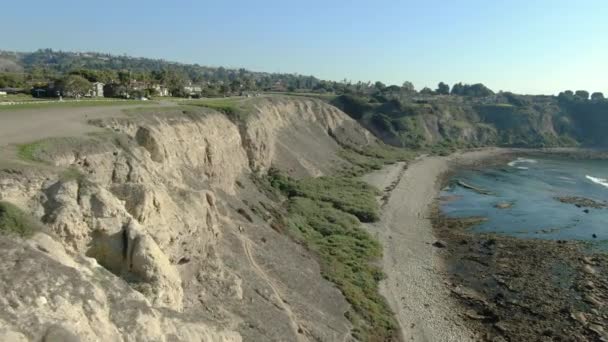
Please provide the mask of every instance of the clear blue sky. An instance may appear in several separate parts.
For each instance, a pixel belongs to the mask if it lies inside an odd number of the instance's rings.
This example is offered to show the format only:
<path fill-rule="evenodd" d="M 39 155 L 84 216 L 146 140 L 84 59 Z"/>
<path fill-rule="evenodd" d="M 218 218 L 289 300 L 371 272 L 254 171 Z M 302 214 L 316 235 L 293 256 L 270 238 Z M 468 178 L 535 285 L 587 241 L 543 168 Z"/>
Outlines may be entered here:
<path fill-rule="evenodd" d="M 608 92 L 608 1 L 522 0 L 398 1 L 380 0 L 322 1 L 318 0 L 296 1 L 279 0 L 238 1 L 105 0 L 101 1 L 30 0 L 26 1 L 7 1 L 0 12 L 0 49 L 26 51 L 45 48 L 79 51 L 96 51 L 156 58 L 214 66 L 241 67 L 261 71 L 311 74 L 324 79 L 379 80 L 391 84 L 400 84 L 405 80 L 411 80 L 418 89 L 427 86 L 435 87 L 438 82 L 482 82 L 495 90 L 508 90 L 525 93 L 555 93 L 564 89 L 582 89 Z"/>

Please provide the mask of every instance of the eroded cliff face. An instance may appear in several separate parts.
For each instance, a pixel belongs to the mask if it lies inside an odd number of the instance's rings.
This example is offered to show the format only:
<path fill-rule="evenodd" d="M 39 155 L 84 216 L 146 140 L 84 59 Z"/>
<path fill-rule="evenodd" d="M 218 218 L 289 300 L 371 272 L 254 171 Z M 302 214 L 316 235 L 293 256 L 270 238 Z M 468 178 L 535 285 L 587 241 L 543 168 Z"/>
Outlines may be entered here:
<path fill-rule="evenodd" d="M 251 118 L 246 124 L 244 141 L 250 156 L 251 168 L 256 171 L 266 171 L 273 163 L 280 167 L 286 168 L 290 173 L 301 176 L 319 176 L 331 170 L 339 169 L 341 161 L 336 155 L 339 145 L 364 146 L 375 143 L 376 139 L 366 130 L 335 107 L 327 105 L 320 101 L 309 99 L 298 100 L 283 98 L 269 98 L 252 105 Z"/>
<path fill-rule="evenodd" d="M 347 163 L 336 154 L 341 145 L 354 143 L 361 145 L 376 143 L 370 134 L 341 111 L 315 100 L 282 98 L 252 99 L 248 105 L 249 118 L 244 122 L 233 122 L 224 115 L 208 109 L 183 108 L 143 111 L 127 117 L 98 121 L 93 124 L 109 129 L 107 133 L 64 143 L 57 141 L 42 144 L 36 154 L 41 161 L 0 171 L 0 200 L 12 202 L 41 220 L 49 230 L 28 240 L 9 237 L 1 237 L 0 300 L 5 309 L 0 312 L 0 340 L 39 340 L 47 336 L 77 336 L 84 341 L 113 340 L 138 341 L 239 341 L 244 337 L 248 340 L 348 340 L 351 326 L 343 315 L 348 306 L 335 287 L 320 277 L 319 267 L 309 253 L 272 228 L 266 216 L 275 204 L 258 190 L 250 179 L 251 173 L 267 171 L 272 165 L 298 176 L 324 174 Z M 255 214 L 245 204 L 255 203 L 265 209 Z"/>

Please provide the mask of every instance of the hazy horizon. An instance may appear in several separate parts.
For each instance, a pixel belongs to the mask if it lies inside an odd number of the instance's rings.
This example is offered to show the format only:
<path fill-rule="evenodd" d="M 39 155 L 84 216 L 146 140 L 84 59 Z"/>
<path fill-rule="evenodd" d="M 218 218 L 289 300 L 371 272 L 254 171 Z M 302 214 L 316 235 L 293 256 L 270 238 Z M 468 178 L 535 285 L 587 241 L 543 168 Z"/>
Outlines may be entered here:
<path fill-rule="evenodd" d="M 51 3 L 45 2 L 11 3 L 10 10 L 0 13 L 2 31 L 11 33 L 0 37 L 0 49 L 12 51 L 34 51 L 40 48 L 85 52 L 90 51 L 205 65 L 307 75 L 329 80 L 374 81 L 400 85 L 404 81 L 412 81 L 418 90 L 426 86 L 434 89 L 440 81 L 448 83 L 483 83 L 495 91 L 503 90 L 529 94 L 555 94 L 566 89 L 608 92 L 602 72 L 608 56 L 608 47 L 597 43 L 608 33 L 608 4 L 600 1 L 571 2 L 563 1 L 539 1 L 533 4 L 519 0 L 506 4 L 488 3 L 477 0 L 464 1 L 458 4 L 379 1 L 372 4 L 361 1 L 326 3 L 317 0 L 295 5 L 272 0 L 259 5 L 242 1 L 207 4 L 187 0 L 178 4 L 155 1 L 133 1 L 126 4 L 114 0 L 77 6 L 61 0 Z"/>

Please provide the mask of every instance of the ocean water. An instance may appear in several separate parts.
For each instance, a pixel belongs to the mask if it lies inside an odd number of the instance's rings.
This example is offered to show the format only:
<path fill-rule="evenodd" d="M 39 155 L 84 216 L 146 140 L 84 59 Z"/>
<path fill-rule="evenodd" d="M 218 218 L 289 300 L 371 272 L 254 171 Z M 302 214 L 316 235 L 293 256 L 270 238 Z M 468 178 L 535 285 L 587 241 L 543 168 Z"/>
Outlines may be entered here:
<path fill-rule="evenodd" d="M 451 217 L 483 216 L 489 219 L 472 229 L 478 232 L 493 232 L 525 238 L 534 238 L 572 240 L 587 240 L 597 242 L 608 239 L 608 209 L 578 208 L 572 204 L 558 202 L 554 197 L 571 196 L 579 196 L 599 201 L 608 201 L 608 160 L 576 160 L 552 157 L 531 159 L 519 158 L 506 164 L 480 170 L 465 170 L 456 174 L 453 178 L 482 189 L 490 191 L 491 195 L 483 195 L 453 183 L 442 191 L 441 207 L 444 213 Z M 494 208 L 497 203 L 513 203 L 512 208 L 502 209 Z M 590 213 L 585 213 L 583 209 L 588 209 Z"/>

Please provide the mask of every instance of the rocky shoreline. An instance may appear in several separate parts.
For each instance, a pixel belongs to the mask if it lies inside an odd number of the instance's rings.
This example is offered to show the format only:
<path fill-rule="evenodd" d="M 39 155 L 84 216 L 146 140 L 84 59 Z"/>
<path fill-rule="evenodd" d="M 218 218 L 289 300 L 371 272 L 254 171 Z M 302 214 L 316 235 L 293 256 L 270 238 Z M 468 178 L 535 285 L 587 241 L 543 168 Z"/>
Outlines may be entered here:
<path fill-rule="evenodd" d="M 466 325 L 488 341 L 608 341 L 608 309 L 605 304 L 608 299 L 608 279 L 604 276 L 608 270 L 608 254 L 590 251 L 584 243 L 559 240 L 521 239 L 497 234 L 473 233 L 469 228 L 484 218 L 453 219 L 442 215 L 436 202 L 430 214 L 437 240 L 434 245 L 445 259 L 445 281 L 453 296 L 463 307 L 461 315 Z M 462 167 L 478 167 L 504 161 L 504 154 L 497 159 L 493 157 L 479 161 L 474 165 L 454 165 L 440 180 L 444 185 L 451 173 Z M 566 202 L 583 206 L 592 206 L 597 204 L 577 198 L 562 198 Z"/>

